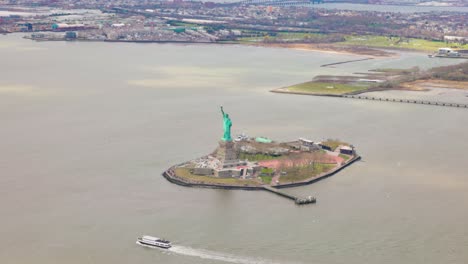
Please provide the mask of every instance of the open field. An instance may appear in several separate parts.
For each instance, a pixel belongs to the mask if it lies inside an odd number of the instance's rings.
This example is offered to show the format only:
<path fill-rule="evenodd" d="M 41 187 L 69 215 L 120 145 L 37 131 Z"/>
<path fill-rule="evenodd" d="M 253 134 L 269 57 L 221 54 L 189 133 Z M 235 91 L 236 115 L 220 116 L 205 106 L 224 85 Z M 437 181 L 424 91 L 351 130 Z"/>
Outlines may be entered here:
<path fill-rule="evenodd" d="M 308 166 L 294 167 L 283 169 L 288 174 L 280 176 L 279 181 L 281 184 L 299 182 L 314 177 L 331 170 L 337 165 L 335 164 L 315 163 Z"/>
<path fill-rule="evenodd" d="M 250 41 L 245 41 L 243 42 L 238 42 L 236 43 L 264 47 L 285 48 L 299 50 L 312 51 L 332 53 L 339 54 L 346 54 L 363 55 L 375 57 L 388 57 L 394 55 L 393 53 L 386 51 L 371 48 L 362 46 L 344 45 L 336 45 L 328 43 L 313 43 L 275 42 L 270 42 L 256 41 L 258 42 Z"/>
<path fill-rule="evenodd" d="M 430 52 L 434 52 L 439 48 L 446 47 L 450 47 L 458 49 L 468 49 L 468 44 L 462 45 L 457 44 L 453 43 L 448 44 L 442 41 L 434 41 L 419 39 L 394 37 L 378 36 L 346 36 L 346 41 L 338 43 L 343 45 L 375 47 L 384 48 L 392 48 L 411 49 Z"/>
<path fill-rule="evenodd" d="M 401 84 L 401 87 L 406 90 L 421 91 L 425 91 L 432 88 L 458 89 L 467 90 L 468 90 L 468 82 L 453 81 L 436 79 L 434 80 L 419 80 L 411 82 Z"/>
<path fill-rule="evenodd" d="M 407 49 L 416 50 L 427 52 L 435 52 L 438 48 L 449 47 L 456 49 L 468 49 L 468 44 L 446 43 L 443 41 L 439 41 L 411 38 L 392 37 L 371 35 L 337 35 L 318 33 L 284 32 L 280 32 L 273 34 L 266 32 L 258 32 L 257 35 L 239 38 L 237 42 L 241 44 L 252 44 L 264 46 L 280 47 L 307 50 L 318 50 L 323 51 L 360 54 L 362 55 L 385 56 L 392 55 L 383 51 L 376 51 L 371 48 Z"/>
<path fill-rule="evenodd" d="M 365 90 L 369 88 L 369 85 L 356 85 L 336 83 L 309 81 L 311 82 L 307 82 L 290 86 L 283 89 L 286 93 L 287 91 L 294 92 L 314 94 L 321 95 L 327 94 L 338 95 Z"/>

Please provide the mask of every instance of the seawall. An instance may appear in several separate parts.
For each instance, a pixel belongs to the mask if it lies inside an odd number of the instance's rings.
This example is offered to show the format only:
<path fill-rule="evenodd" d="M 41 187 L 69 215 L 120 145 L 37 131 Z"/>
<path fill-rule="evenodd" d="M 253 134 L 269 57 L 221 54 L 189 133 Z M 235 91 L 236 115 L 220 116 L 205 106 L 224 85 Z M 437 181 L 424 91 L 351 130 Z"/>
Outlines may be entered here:
<path fill-rule="evenodd" d="M 227 189 L 234 190 L 232 189 L 243 190 L 264 190 L 264 187 L 262 185 L 256 186 L 248 186 L 230 185 L 212 184 L 189 182 L 182 178 L 175 175 L 174 171 L 175 165 L 162 173 L 163 177 L 164 177 L 169 181 L 176 184 L 188 187 L 210 188 L 217 189 Z M 309 180 L 299 182 L 284 184 L 276 185 L 272 187 L 277 188 L 285 188 L 296 187 L 311 184 L 321 180 L 329 177 L 335 174 L 350 165 L 356 161 L 362 158 L 358 155 L 357 155 L 339 167 L 318 177 L 315 177 Z"/>

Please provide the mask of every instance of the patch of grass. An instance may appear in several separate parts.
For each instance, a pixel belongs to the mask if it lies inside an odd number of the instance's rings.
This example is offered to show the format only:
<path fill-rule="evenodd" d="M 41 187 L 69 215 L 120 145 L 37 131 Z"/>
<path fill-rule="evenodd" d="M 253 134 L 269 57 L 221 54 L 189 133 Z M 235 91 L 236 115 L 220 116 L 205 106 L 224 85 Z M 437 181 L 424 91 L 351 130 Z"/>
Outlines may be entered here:
<path fill-rule="evenodd" d="M 463 49 L 468 49 L 468 44 L 463 45 L 455 43 L 446 43 L 442 41 L 436 41 L 420 39 L 408 38 L 393 37 L 379 36 L 366 36 L 347 36 L 346 41 L 338 43 L 339 44 L 349 45 L 368 46 L 372 47 L 393 48 L 403 48 L 420 50 L 427 51 L 435 51 L 439 48 L 445 47 L 449 47 Z"/>
<path fill-rule="evenodd" d="M 279 181 L 281 183 L 289 183 L 302 181 L 319 175 L 323 173 L 327 172 L 331 170 L 336 166 L 335 164 L 319 163 L 315 163 L 307 166 L 300 166 L 288 168 L 287 167 L 284 171 L 288 174 L 280 176 Z"/>
<path fill-rule="evenodd" d="M 310 81 L 303 83 L 294 85 L 287 87 L 288 91 L 296 92 L 300 92 L 314 94 L 324 94 L 339 95 L 359 91 L 365 90 L 369 88 L 369 85 L 356 85 L 336 83 Z"/>
<path fill-rule="evenodd" d="M 298 40 L 311 39 L 321 39 L 326 37 L 328 35 L 317 33 L 312 33 L 294 32 L 280 32 L 274 37 L 277 39 L 285 40 L 290 41 Z"/>
<path fill-rule="evenodd" d="M 329 139 L 325 141 L 320 144 L 330 147 L 333 152 L 338 146 L 343 145 L 348 146 L 349 144 L 345 142 L 340 141 L 335 139 Z"/>
<path fill-rule="evenodd" d="M 268 184 L 270 184 L 272 180 L 272 176 L 260 176 L 261 179 L 263 183 Z"/>
<path fill-rule="evenodd" d="M 219 184 L 226 185 L 247 186 L 245 185 L 252 186 L 258 186 L 261 184 L 260 183 L 254 180 L 247 179 L 247 180 L 240 179 L 234 178 L 220 178 L 216 177 L 206 176 L 195 175 L 191 173 L 189 168 L 176 168 L 175 171 L 176 176 L 183 178 L 189 181 L 194 183 L 205 184 Z"/>
<path fill-rule="evenodd" d="M 172 26 L 189 27 L 198 27 L 201 25 L 192 23 L 187 23 L 182 21 L 172 20 L 168 20 L 168 24 L 170 24 Z"/>
<path fill-rule="evenodd" d="M 255 154 L 243 153 L 241 152 L 239 156 L 239 159 L 243 160 L 256 161 L 269 160 L 278 158 L 278 156 L 276 156 L 265 154 Z"/>
<path fill-rule="evenodd" d="M 339 154 L 339 158 L 340 157 L 342 158 L 346 161 L 350 159 L 350 156 L 348 155 L 343 154 Z"/>
<path fill-rule="evenodd" d="M 260 175 L 270 176 L 274 173 L 274 169 L 272 168 L 262 168 L 260 172 L 262 174 Z"/>

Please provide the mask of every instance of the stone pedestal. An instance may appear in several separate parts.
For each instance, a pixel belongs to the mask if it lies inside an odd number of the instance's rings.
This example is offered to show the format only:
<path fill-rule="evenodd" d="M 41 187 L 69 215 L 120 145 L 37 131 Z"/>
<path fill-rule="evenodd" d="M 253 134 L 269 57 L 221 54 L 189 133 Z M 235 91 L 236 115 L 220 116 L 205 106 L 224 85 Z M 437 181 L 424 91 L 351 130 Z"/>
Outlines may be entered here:
<path fill-rule="evenodd" d="M 217 158 L 224 164 L 234 163 L 238 162 L 238 157 L 236 152 L 234 148 L 234 142 L 230 141 L 220 141 L 219 143 L 219 147 L 216 154 Z"/>
<path fill-rule="evenodd" d="M 241 161 L 238 159 L 238 155 L 236 151 L 234 146 L 234 142 L 230 141 L 220 141 L 219 146 L 216 152 L 216 157 L 221 163 L 220 167 L 214 171 L 214 176 L 226 178 L 229 177 L 234 177 L 238 178 L 244 175 L 245 173 L 247 162 L 245 161 Z"/>

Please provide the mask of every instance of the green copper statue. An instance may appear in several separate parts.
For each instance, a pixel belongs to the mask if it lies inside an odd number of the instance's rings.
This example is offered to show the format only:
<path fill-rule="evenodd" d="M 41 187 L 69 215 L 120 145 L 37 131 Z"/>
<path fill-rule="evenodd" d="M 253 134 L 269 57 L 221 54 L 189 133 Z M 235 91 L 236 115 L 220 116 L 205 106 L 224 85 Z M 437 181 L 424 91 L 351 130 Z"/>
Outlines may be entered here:
<path fill-rule="evenodd" d="M 221 105 L 221 111 L 223 115 L 223 124 L 224 132 L 222 140 L 225 141 L 232 141 L 231 134 L 231 129 L 232 123 L 230 118 L 228 114 L 227 114 L 223 111 L 223 107 Z"/>

